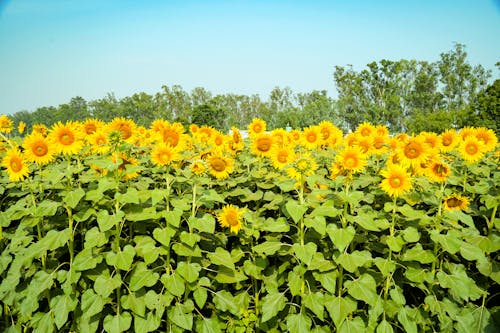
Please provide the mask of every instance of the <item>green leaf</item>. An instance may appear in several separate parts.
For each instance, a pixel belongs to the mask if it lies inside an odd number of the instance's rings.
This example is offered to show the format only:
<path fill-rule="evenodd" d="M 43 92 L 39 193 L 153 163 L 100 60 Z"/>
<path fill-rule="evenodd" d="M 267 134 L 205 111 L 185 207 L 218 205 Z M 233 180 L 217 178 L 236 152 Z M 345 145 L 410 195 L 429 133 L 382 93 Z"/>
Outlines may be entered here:
<path fill-rule="evenodd" d="M 342 324 L 347 317 L 349 315 L 354 312 L 357 308 L 357 302 L 349 297 L 343 297 L 327 295 L 325 297 L 325 306 L 337 329 L 339 329 Z"/>
<path fill-rule="evenodd" d="M 134 332 L 152 332 L 158 330 L 158 329 L 161 324 L 162 319 L 160 315 L 159 315 L 155 312 L 148 312 L 145 318 L 142 316 L 134 314 Z"/>
<path fill-rule="evenodd" d="M 73 268 L 77 271 L 82 271 L 92 269 L 96 267 L 104 258 L 102 254 L 94 254 L 94 250 L 91 248 L 85 248 L 77 254 L 74 259 L 73 264 Z"/>
<path fill-rule="evenodd" d="M 215 220 L 213 216 L 209 214 L 204 214 L 202 218 L 199 218 L 192 216 L 188 219 L 188 224 L 189 224 L 191 228 L 199 230 L 201 232 L 205 232 L 213 234 L 215 231 L 215 224 L 216 226 Z"/>
<path fill-rule="evenodd" d="M 211 317 L 213 318 L 208 318 L 198 319 L 196 323 L 196 331 L 202 333 L 217 333 L 222 332 L 222 328 L 223 326 L 216 317 Z"/>
<path fill-rule="evenodd" d="M 136 244 L 135 246 L 136 254 L 144 259 L 145 264 L 150 264 L 157 260 L 160 254 L 163 254 L 164 250 L 156 247 L 156 243 L 151 237 L 147 236 L 135 236 L 134 240 Z"/>
<path fill-rule="evenodd" d="M 392 300 L 394 300 L 397 304 L 401 305 L 405 305 L 406 304 L 406 300 L 403 293 L 402 289 L 398 286 L 396 285 L 389 291 Z"/>
<path fill-rule="evenodd" d="M 240 311 L 231 293 L 225 290 L 219 290 L 215 295 L 213 299 L 214 304 L 217 310 L 224 311 L 228 311 L 236 316 L 238 316 Z"/>
<path fill-rule="evenodd" d="M 372 259 L 370 251 L 359 251 L 357 250 L 351 253 L 342 253 L 336 260 L 337 264 L 341 265 L 345 269 L 350 272 L 353 273 L 360 267 L 365 265 L 371 262 Z"/>
<path fill-rule="evenodd" d="M 130 294 L 122 295 L 122 296 L 120 300 L 121 306 L 125 309 L 131 310 L 134 314 L 137 314 L 141 316 L 145 316 L 146 312 L 145 297 L 142 295 L 138 297 L 137 298 L 136 293 L 128 293 Z"/>
<path fill-rule="evenodd" d="M 278 241 L 267 241 L 263 243 L 253 247 L 253 252 L 258 253 L 256 254 L 272 255 L 276 253 L 277 251 L 281 249 L 281 247 L 286 244 L 284 244 Z"/>
<path fill-rule="evenodd" d="M 287 301 L 286 297 L 281 293 L 277 292 L 273 292 L 268 294 L 262 298 L 262 317 L 260 321 L 265 322 L 275 317 L 280 311 L 284 309 Z"/>
<path fill-rule="evenodd" d="M 292 248 L 297 258 L 305 264 L 308 265 L 311 263 L 313 256 L 316 252 L 318 246 L 314 243 L 310 242 L 304 245 L 301 245 L 297 243 L 293 244 Z"/>
<path fill-rule="evenodd" d="M 202 287 L 197 287 L 193 292 L 193 297 L 196 303 L 200 309 L 203 308 L 206 302 L 208 295 L 206 288 Z"/>
<path fill-rule="evenodd" d="M 288 213 L 292 218 L 295 223 L 298 223 L 301 219 L 305 213 L 307 211 L 308 207 L 307 205 L 301 204 L 294 200 L 289 200 L 285 205 L 286 210 Z"/>
<path fill-rule="evenodd" d="M 310 215 L 313 217 L 335 217 L 339 215 L 342 211 L 343 210 L 334 207 L 334 202 L 330 200 L 325 202 L 320 206 L 316 207 L 311 213 Z"/>
<path fill-rule="evenodd" d="M 235 268 L 231 254 L 226 250 L 220 247 L 217 247 L 214 253 L 208 253 L 207 256 L 211 263 L 215 265 L 221 265 L 226 267 L 232 270 L 235 270 Z"/>
<path fill-rule="evenodd" d="M 31 320 L 32 325 L 36 328 L 33 331 L 33 333 L 40 333 L 53 332 L 54 330 L 54 324 L 53 317 L 51 313 L 52 312 L 38 312 L 33 315 L 33 317 Z"/>
<path fill-rule="evenodd" d="M 85 195 L 85 191 L 83 189 L 79 188 L 74 190 L 67 192 L 63 199 L 66 204 L 71 208 L 74 209 Z"/>
<path fill-rule="evenodd" d="M 287 331 L 293 333 L 298 333 L 309 332 L 312 324 L 312 320 L 305 313 L 301 312 L 302 313 L 288 315 L 286 319 L 287 327 Z"/>
<path fill-rule="evenodd" d="M 96 314 L 100 313 L 103 310 L 104 304 L 103 298 L 99 295 L 94 292 L 93 289 L 87 289 L 82 293 L 81 299 L 80 308 L 82 312 L 82 317 L 89 318 Z"/>
<path fill-rule="evenodd" d="M 326 221 L 324 217 L 320 216 L 316 216 L 313 218 L 306 217 L 304 220 L 305 227 L 312 228 L 321 235 L 324 236 L 326 233 Z"/>
<path fill-rule="evenodd" d="M 131 327 L 132 317 L 129 312 L 123 311 L 118 315 L 112 316 L 114 315 L 108 314 L 104 319 L 103 324 L 105 332 L 113 333 L 117 333 L 127 331 Z"/>
<path fill-rule="evenodd" d="M 78 302 L 75 295 L 62 294 L 55 297 L 51 299 L 50 303 L 50 307 L 54 314 L 54 321 L 58 329 L 60 329 L 67 322 L 69 313 L 75 310 Z"/>
<path fill-rule="evenodd" d="M 366 332 L 366 328 L 363 319 L 359 317 L 355 317 L 352 319 L 348 319 L 343 322 L 340 327 L 338 331 L 340 333 L 355 333 L 357 332 L 362 333 Z"/>
<path fill-rule="evenodd" d="M 299 270 L 303 270 L 303 266 L 296 266 L 296 268 L 288 273 L 288 286 L 290 289 L 290 293 L 294 296 L 301 294 L 301 290 L 303 281 L 303 272 L 299 272 Z"/>
<path fill-rule="evenodd" d="M 412 333 L 416 333 L 418 332 L 416 323 L 414 319 L 409 314 L 408 307 L 406 306 L 400 310 L 397 315 L 398 321 L 402 324 L 405 331 L 405 332 Z"/>
<path fill-rule="evenodd" d="M 118 269 L 125 271 L 127 271 L 131 268 L 135 254 L 135 248 L 128 244 L 124 248 L 122 251 L 121 249 L 117 252 L 108 252 L 106 256 L 106 261 L 108 265 L 114 266 Z"/>
<path fill-rule="evenodd" d="M 271 218 L 267 218 L 264 223 L 261 224 L 259 229 L 263 231 L 276 232 L 280 232 L 285 233 L 289 231 L 290 230 L 290 226 L 287 221 L 285 217 L 280 217 L 276 219 Z"/>
<path fill-rule="evenodd" d="M 323 253 L 319 252 L 315 252 L 311 262 L 308 266 L 307 269 L 313 271 L 313 270 L 317 270 L 321 272 L 324 272 L 329 271 L 336 268 L 336 265 L 330 260 L 326 260 L 324 257 Z"/>
<path fill-rule="evenodd" d="M 348 293 L 354 298 L 358 300 L 361 300 L 370 305 L 374 306 L 378 299 L 378 295 L 376 289 L 376 282 L 374 278 L 369 274 L 365 273 L 355 280 L 351 281 L 347 281 L 344 283 L 347 288 Z"/>
<path fill-rule="evenodd" d="M 163 214 L 168 224 L 174 227 L 178 228 L 180 224 L 183 211 L 177 208 L 175 208 L 171 211 L 164 211 Z"/>
<path fill-rule="evenodd" d="M 394 331 L 391 325 L 386 319 L 382 320 L 378 326 L 377 325 L 376 333 L 393 333 Z"/>
<path fill-rule="evenodd" d="M 33 216 L 36 217 L 54 216 L 56 213 L 58 208 L 60 207 L 61 203 L 47 199 L 45 199 L 36 206 L 33 206 L 30 211 Z"/>
<path fill-rule="evenodd" d="M 237 283 L 246 280 L 247 278 L 245 275 L 238 270 L 233 270 L 228 268 L 224 266 L 219 266 L 217 276 L 216 274 L 215 281 L 216 281 L 220 283 Z"/>
<path fill-rule="evenodd" d="M 406 250 L 403 254 L 401 258 L 401 260 L 406 261 L 415 261 L 419 262 L 423 264 L 433 263 L 436 259 L 435 255 L 429 250 L 423 250 L 421 243 L 417 243 L 414 247 Z"/>
<path fill-rule="evenodd" d="M 173 236 L 175 235 L 176 231 L 169 227 L 165 227 L 167 228 L 155 228 L 153 231 L 153 235 L 154 239 L 155 239 L 163 245 L 167 247 L 170 245 L 170 241 Z"/>
<path fill-rule="evenodd" d="M 100 247 L 104 245 L 108 242 L 108 240 L 105 233 L 98 231 L 100 230 L 96 227 L 92 227 L 92 228 L 88 230 L 85 234 L 85 241 L 84 248 Z"/>
<path fill-rule="evenodd" d="M 338 275 L 338 271 L 336 270 L 332 270 L 334 271 L 324 272 L 313 272 L 313 275 L 315 279 L 321 283 L 322 287 L 326 289 L 328 291 L 333 294 L 336 292 L 336 283 Z"/>
<path fill-rule="evenodd" d="M 182 231 L 179 238 L 180 238 L 181 242 L 192 248 L 201 240 L 201 236 L 198 234 L 193 233 L 189 233 L 185 231 Z"/>
<path fill-rule="evenodd" d="M 419 241 L 420 237 L 420 234 L 416 228 L 412 227 L 407 227 L 407 228 L 403 230 L 402 235 L 403 233 L 403 237 L 406 242 L 415 242 Z"/>
<path fill-rule="evenodd" d="M 103 232 L 108 231 L 114 227 L 119 225 L 125 215 L 126 214 L 122 211 L 118 211 L 117 214 L 109 215 L 108 211 L 106 210 L 100 210 L 97 214 L 97 222 L 102 233 Z"/>
<path fill-rule="evenodd" d="M 115 194 L 115 198 L 119 203 L 128 204 L 138 204 L 140 203 L 139 199 L 139 195 L 137 189 L 132 187 L 129 187 L 125 193 L 119 193 L 119 192 Z"/>
<path fill-rule="evenodd" d="M 324 294 L 320 292 L 314 292 L 316 293 L 311 293 L 307 294 L 302 297 L 302 301 L 305 307 L 309 308 L 322 322 L 324 319 Z"/>
<path fill-rule="evenodd" d="M 389 235 L 388 237 L 387 235 L 386 241 L 389 248 L 394 252 L 400 252 L 403 247 L 405 244 L 405 242 L 402 236 L 400 235 L 395 236 L 391 235 Z"/>
<path fill-rule="evenodd" d="M 179 273 L 180 277 L 181 275 L 188 283 L 192 283 L 197 280 L 199 276 L 199 272 L 201 271 L 201 267 L 199 264 L 195 263 L 179 262 L 175 271 Z"/>
<path fill-rule="evenodd" d="M 460 248 L 460 255 L 467 260 L 472 261 L 476 260 L 479 261 L 487 259 L 484 253 L 478 246 L 471 244 L 467 242 L 463 242 Z"/>
<path fill-rule="evenodd" d="M 452 266 L 451 273 L 453 274 L 448 274 L 443 271 L 439 271 L 437 274 L 437 278 L 441 287 L 450 289 L 449 291 L 453 298 L 459 301 L 464 300 L 464 301 L 475 300 L 479 299 L 483 295 L 483 291 L 477 286 L 474 280 L 467 275 L 465 268 L 461 265 Z"/>
<path fill-rule="evenodd" d="M 387 259 L 379 257 L 375 258 L 374 259 L 374 263 L 385 278 L 394 272 L 396 268 L 396 264 L 394 261 Z"/>
<path fill-rule="evenodd" d="M 176 325 L 184 329 L 189 331 L 192 329 L 193 323 L 193 315 L 191 312 L 187 313 L 184 312 L 184 307 L 180 304 L 176 304 L 175 306 L 170 308 L 168 311 L 168 318 Z"/>
<path fill-rule="evenodd" d="M 374 231 L 376 232 L 388 229 L 391 226 L 388 220 L 384 218 L 380 218 L 380 215 L 375 212 L 365 213 L 367 212 L 361 212 L 356 216 L 352 217 L 352 221 L 360 225 L 364 229 L 370 231 Z"/>
<path fill-rule="evenodd" d="M 147 265 L 143 262 L 139 262 L 135 267 L 131 275 L 129 287 L 131 291 L 136 291 L 145 286 L 147 287 L 151 287 L 155 285 L 159 278 L 159 274 L 155 272 L 151 269 L 148 269 Z"/>
<path fill-rule="evenodd" d="M 100 274 L 96 279 L 94 283 L 94 289 L 97 293 L 97 294 L 103 296 L 101 297 L 106 298 L 111 295 L 112 292 L 117 288 L 121 287 L 122 282 L 121 277 L 118 273 L 112 277 L 108 276 L 110 275 Z"/>
<path fill-rule="evenodd" d="M 339 228 L 334 224 L 329 224 L 326 230 L 331 240 L 336 247 L 340 252 L 344 252 L 345 248 L 351 243 L 356 233 L 355 229 L 351 226 L 344 228 Z"/>
<path fill-rule="evenodd" d="M 179 297 L 183 295 L 185 290 L 185 285 L 184 281 L 181 276 L 177 273 L 174 273 L 170 275 L 163 274 L 165 275 L 162 275 L 161 280 L 163 284 L 172 295 L 177 296 Z"/>

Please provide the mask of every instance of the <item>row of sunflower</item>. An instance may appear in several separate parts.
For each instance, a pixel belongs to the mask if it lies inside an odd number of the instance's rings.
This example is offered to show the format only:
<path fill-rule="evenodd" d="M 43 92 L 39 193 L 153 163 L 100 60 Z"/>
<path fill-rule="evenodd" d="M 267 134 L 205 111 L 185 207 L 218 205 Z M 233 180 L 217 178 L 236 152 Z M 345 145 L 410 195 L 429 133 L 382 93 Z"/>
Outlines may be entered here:
<path fill-rule="evenodd" d="M 254 119 L 248 126 L 248 139 L 235 127 L 228 135 L 206 126 L 185 126 L 159 119 L 146 128 L 122 117 L 107 123 L 94 119 L 78 122 L 58 123 L 49 128 L 36 124 L 30 133 L 25 133 L 25 124 L 17 124 L 17 132 L 25 136 L 12 136 L 14 125 L 8 117 L 0 116 L 0 154 L 3 168 L 1 172 L 0 255 L 0 329 L 16 332 L 31 328 L 37 331 L 202 331 L 290 331 L 294 332 L 367 331 L 464 331 L 494 327 L 496 286 L 500 281 L 498 260 L 500 220 L 497 211 L 500 194 L 499 144 L 494 132 L 486 128 L 451 129 L 442 133 L 390 134 L 385 126 L 362 123 L 354 132 L 346 134 L 328 120 L 301 130 L 267 129 L 264 120 Z"/>

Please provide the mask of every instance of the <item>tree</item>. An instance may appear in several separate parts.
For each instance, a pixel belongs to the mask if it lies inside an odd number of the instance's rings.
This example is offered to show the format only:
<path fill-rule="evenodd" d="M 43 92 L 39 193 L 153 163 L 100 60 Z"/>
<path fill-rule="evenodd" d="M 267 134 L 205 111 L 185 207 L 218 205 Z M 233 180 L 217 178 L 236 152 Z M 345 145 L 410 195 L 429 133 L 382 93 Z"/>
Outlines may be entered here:
<path fill-rule="evenodd" d="M 482 92 L 478 94 L 477 100 L 474 106 L 474 116 L 475 120 L 474 125 L 487 127 L 493 129 L 500 138 L 500 79 L 497 79 L 489 86 Z"/>
<path fill-rule="evenodd" d="M 196 124 L 200 126 L 204 126 L 204 125 L 213 127 L 224 132 L 228 130 L 227 117 L 227 113 L 222 109 L 214 106 L 210 104 L 202 104 L 197 106 L 192 110 L 191 119 L 192 123 Z"/>

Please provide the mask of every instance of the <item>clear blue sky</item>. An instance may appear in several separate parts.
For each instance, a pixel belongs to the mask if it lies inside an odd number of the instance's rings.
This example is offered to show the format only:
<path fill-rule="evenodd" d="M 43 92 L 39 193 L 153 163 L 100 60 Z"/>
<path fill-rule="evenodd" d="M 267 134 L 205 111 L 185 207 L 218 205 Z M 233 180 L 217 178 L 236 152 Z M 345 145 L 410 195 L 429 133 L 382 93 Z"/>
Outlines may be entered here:
<path fill-rule="evenodd" d="M 188 92 L 200 85 L 215 94 L 224 93 L 259 94 L 264 100 L 275 86 L 289 86 L 295 93 L 326 89 L 334 97 L 333 66 L 352 64 L 355 69 L 362 69 L 370 61 L 409 59 L 437 61 L 440 53 L 451 51 L 454 42 L 465 44 L 470 63 L 492 69 L 494 77 L 499 76 L 494 64 L 500 60 L 500 0 L 479 0 L 305 1 L 248 1 L 200 1 L 63 0 L 0 0 L 0 114 L 9 114 L 22 110 L 34 111 L 37 107 L 63 104 L 76 95 L 91 100 L 105 97 L 108 92 L 120 98 L 142 91 L 152 94 L 161 91 L 161 86 L 179 84 Z"/>

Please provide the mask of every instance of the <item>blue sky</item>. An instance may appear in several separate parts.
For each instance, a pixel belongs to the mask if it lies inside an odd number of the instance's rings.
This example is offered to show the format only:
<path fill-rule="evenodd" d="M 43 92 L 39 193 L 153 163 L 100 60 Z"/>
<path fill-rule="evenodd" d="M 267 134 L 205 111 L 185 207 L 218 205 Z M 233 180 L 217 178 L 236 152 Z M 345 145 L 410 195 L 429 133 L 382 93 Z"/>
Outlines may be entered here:
<path fill-rule="evenodd" d="M 37 107 L 63 104 L 76 95 L 91 100 L 105 97 L 108 92 L 120 98 L 142 91 L 152 94 L 161 91 L 161 86 L 179 84 L 188 92 L 200 85 L 215 94 L 222 93 L 258 94 L 265 100 L 274 86 L 289 87 L 296 93 L 325 89 L 334 97 L 333 66 L 352 64 L 355 69 L 362 69 L 370 61 L 409 59 L 437 61 L 440 53 L 451 51 L 454 42 L 465 44 L 470 63 L 492 69 L 494 77 L 500 76 L 494 65 L 500 57 L 500 0 L 474 0 L 312 1 L 243 1 L 199 1 L 63 0 L 0 0 L 0 114 L 9 114 L 22 110 L 34 111 Z"/>

